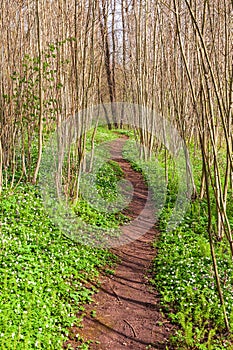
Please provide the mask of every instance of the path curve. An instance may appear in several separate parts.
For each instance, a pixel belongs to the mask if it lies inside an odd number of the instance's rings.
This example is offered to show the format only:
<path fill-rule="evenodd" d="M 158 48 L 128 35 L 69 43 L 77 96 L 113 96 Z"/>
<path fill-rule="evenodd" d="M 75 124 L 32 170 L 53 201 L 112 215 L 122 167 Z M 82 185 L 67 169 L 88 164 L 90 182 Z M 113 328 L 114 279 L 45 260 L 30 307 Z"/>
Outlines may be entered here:
<path fill-rule="evenodd" d="M 162 312 L 157 293 L 150 285 L 148 281 L 149 271 L 155 254 L 155 250 L 152 244 L 158 235 L 155 227 L 151 227 L 143 236 L 131 243 L 111 250 L 121 259 L 115 271 L 114 275 L 110 276 L 103 275 L 100 279 L 101 284 L 92 304 L 87 306 L 82 329 L 74 327 L 73 333 L 78 333 L 82 336 L 84 340 L 94 340 L 90 345 L 90 349 L 95 350 L 121 350 L 126 349 L 139 350 L 154 349 L 163 350 L 168 349 L 168 339 L 172 332 L 173 327 L 165 317 Z M 122 149 L 126 140 L 125 136 L 121 138 L 111 142 L 111 154 L 113 159 L 118 162 L 124 172 L 125 179 L 129 180 L 132 184 L 134 188 L 133 199 L 124 213 L 133 219 L 137 218 L 143 211 L 144 218 L 141 225 L 145 225 L 154 214 L 153 204 L 151 199 L 145 212 L 145 204 L 148 200 L 148 189 L 141 174 L 133 170 L 128 162 L 122 158 Z M 133 236 L 135 227 L 125 225 L 123 229 L 131 237 Z M 79 344 L 73 341 L 68 341 L 75 349 Z M 90 316 L 92 309 L 96 311 L 95 317 Z M 136 229 L 140 230 L 140 224 Z"/>

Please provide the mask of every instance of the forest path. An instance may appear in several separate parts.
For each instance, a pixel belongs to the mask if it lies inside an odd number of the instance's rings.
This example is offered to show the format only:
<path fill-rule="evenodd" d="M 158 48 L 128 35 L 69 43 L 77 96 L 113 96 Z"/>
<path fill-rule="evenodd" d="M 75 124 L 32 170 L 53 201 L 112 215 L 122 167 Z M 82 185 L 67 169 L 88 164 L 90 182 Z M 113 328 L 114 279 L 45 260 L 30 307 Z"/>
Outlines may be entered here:
<path fill-rule="evenodd" d="M 167 349 L 168 339 L 172 332 L 173 327 L 162 313 L 157 293 L 150 285 L 148 281 L 150 268 L 155 254 L 155 250 L 152 244 L 158 235 L 154 226 L 138 239 L 128 244 L 112 249 L 113 253 L 119 257 L 120 261 L 115 270 L 114 275 L 102 275 L 100 279 L 101 285 L 98 292 L 94 297 L 94 302 L 86 307 L 86 316 L 84 317 L 82 329 L 74 327 L 73 333 L 79 333 L 84 340 L 94 340 L 88 347 L 93 350 L 117 350 L 130 349 L 134 350 L 159 349 Z M 133 199 L 124 213 L 129 216 L 133 220 L 140 215 L 140 223 L 133 225 L 125 225 L 123 228 L 128 235 L 132 237 L 136 231 L 144 230 L 149 221 L 154 215 L 153 204 L 151 199 L 148 200 L 148 189 L 141 174 L 133 170 L 128 162 L 122 158 L 122 149 L 126 140 L 125 136 L 111 142 L 111 151 L 112 159 L 118 162 L 124 172 L 124 177 L 131 182 L 134 188 Z M 71 339 L 69 343 L 76 349 L 79 344 Z M 95 317 L 93 317 L 92 310 L 96 311 Z"/>

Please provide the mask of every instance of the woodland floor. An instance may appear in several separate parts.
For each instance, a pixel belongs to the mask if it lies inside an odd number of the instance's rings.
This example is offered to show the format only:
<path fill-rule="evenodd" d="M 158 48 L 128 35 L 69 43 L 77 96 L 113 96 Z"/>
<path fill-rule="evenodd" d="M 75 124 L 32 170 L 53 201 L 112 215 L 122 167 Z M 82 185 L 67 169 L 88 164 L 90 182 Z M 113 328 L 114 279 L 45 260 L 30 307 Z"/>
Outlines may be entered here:
<path fill-rule="evenodd" d="M 113 253 L 118 256 L 120 260 L 116 267 L 114 275 L 109 275 L 103 274 L 100 278 L 101 286 L 97 286 L 98 292 L 94 297 L 94 302 L 86 307 L 86 315 L 83 321 L 83 328 L 74 327 L 71 331 L 71 335 L 79 333 L 84 340 L 90 340 L 94 341 L 88 346 L 93 350 L 113 350 L 130 349 L 134 350 L 151 349 L 171 349 L 168 342 L 169 336 L 173 333 L 174 327 L 166 318 L 161 310 L 158 294 L 149 282 L 150 275 L 149 271 L 154 257 L 156 253 L 152 244 L 159 234 L 154 226 L 138 239 L 122 246 L 112 249 Z M 148 190 L 141 174 L 133 170 L 128 162 L 122 158 L 122 148 L 126 139 L 122 137 L 112 142 L 111 143 L 111 149 L 112 159 L 118 162 L 124 172 L 124 177 L 131 182 L 134 188 L 133 199 L 124 213 L 132 219 L 132 224 L 126 225 L 122 228 L 126 234 L 132 237 L 141 230 L 145 230 L 147 223 L 150 228 L 150 218 L 154 216 L 152 199 L 148 199 Z M 70 344 L 75 350 L 80 343 L 70 339 L 66 344 Z M 93 318 L 92 310 L 97 311 Z M 140 220 L 136 219 L 140 216 Z"/>

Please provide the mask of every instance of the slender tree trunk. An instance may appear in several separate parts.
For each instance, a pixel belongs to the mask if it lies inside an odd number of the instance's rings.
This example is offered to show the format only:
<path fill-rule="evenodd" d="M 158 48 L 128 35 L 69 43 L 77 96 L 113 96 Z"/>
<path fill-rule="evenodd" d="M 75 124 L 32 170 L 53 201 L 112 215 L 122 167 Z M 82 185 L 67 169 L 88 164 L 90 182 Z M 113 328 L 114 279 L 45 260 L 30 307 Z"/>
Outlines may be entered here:
<path fill-rule="evenodd" d="M 42 7 L 41 0 L 37 0 L 36 3 L 36 9 L 37 31 L 37 40 L 38 48 L 39 70 L 39 113 L 38 134 L 38 155 L 36 165 L 33 176 L 32 183 L 36 183 L 39 171 L 40 163 L 41 163 L 43 144 L 43 73 L 42 52 L 42 48 L 41 27 L 41 23 Z"/>

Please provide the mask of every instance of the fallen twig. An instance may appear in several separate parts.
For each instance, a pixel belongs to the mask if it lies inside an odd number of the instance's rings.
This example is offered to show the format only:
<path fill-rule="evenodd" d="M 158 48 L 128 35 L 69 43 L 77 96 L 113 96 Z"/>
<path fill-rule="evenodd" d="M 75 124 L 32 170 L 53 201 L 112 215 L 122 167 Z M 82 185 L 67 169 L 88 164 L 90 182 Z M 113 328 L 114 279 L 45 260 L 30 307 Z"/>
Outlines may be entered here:
<path fill-rule="evenodd" d="M 115 291 L 111 285 L 110 286 L 110 287 L 112 291 L 116 297 L 119 302 L 122 302 L 118 295 Z"/>
<path fill-rule="evenodd" d="M 130 327 L 133 332 L 134 336 L 134 337 L 138 337 L 137 336 L 136 332 L 134 328 L 128 321 L 124 319 L 123 321 Z"/>

